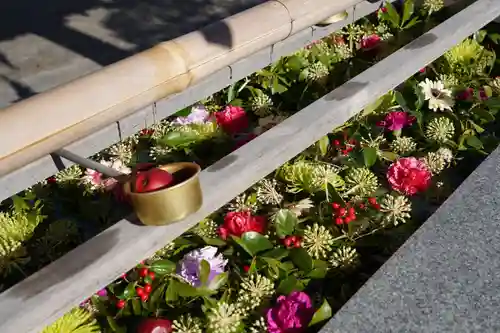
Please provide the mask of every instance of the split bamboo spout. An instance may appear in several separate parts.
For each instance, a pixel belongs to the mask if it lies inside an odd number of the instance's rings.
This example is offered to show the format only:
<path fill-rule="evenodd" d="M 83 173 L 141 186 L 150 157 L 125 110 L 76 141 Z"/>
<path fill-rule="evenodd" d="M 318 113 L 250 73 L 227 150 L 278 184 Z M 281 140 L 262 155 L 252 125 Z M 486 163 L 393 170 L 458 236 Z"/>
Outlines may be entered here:
<path fill-rule="evenodd" d="M 239 60 L 346 9 L 361 1 L 359 0 L 272 0 L 215 23 L 199 30 L 160 44 L 150 49 L 71 82 L 15 104 L 0 111 L 0 175 L 4 175 L 61 148 L 133 113 L 138 110 L 158 100 L 179 92 L 217 71 Z M 225 35 L 227 40 L 212 42 Z"/>

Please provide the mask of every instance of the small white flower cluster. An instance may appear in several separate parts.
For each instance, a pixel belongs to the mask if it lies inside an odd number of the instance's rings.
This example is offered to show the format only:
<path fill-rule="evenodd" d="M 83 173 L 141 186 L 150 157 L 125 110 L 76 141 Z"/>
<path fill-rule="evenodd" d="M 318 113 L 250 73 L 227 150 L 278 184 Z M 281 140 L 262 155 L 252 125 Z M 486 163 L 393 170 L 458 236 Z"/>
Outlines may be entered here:
<path fill-rule="evenodd" d="M 125 141 L 123 141 L 116 144 L 110 147 L 108 151 L 109 155 L 113 156 L 115 160 L 116 159 L 119 160 L 126 164 L 130 163 L 130 162 L 132 158 L 133 147 L 133 143 L 129 140 Z"/>
<path fill-rule="evenodd" d="M 358 261 L 359 256 L 356 250 L 349 246 L 342 246 L 335 251 L 332 255 L 330 259 L 330 264 L 335 268 L 348 268 L 354 266 Z"/>
<path fill-rule="evenodd" d="M 380 203 L 381 208 L 380 210 L 384 215 L 383 220 L 384 224 L 392 224 L 396 226 L 401 223 L 405 223 L 411 216 L 411 204 L 408 199 L 404 196 L 400 195 L 392 196 L 394 195 L 386 194 Z"/>
<path fill-rule="evenodd" d="M 453 122 L 449 118 L 445 117 L 438 117 L 432 119 L 427 125 L 425 133 L 428 138 L 438 143 L 445 143 L 451 139 L 452 139 L 455 133 L 455 128 Z"/>
<path fill-rule="evenodd" d="M 242 325 L 242 321 L 244 317 L 241 309 L 240 309 L 234 304 L 229 304 L 225 302 L 219 302 L 215 307 L 210 309 L 207 315 L 207 324 L 208 332 L 213 333 L 235 333 L 240 330 Z"/>
<path fill-rule="evenodd" d="M 283 196 L 277 189 L 277 181 L 274 179 L 271 180 L 267 179 L 263 179 L 258 183 L 256 187 L 257 199 L 261 204 L 278 205 L 282 202 Z"/>
<path fill-rule="evenodd" d="M 192 316 L 188 314 L 189 315 L 184 315 L 173 321 L 173 325 L 172 326 L 174 330 L 175 333 L 203 333 L 201 320 L 197 318 L 193 318 Z"/>
<path fill-rule="evenodd" d="M 332 249 L 333 241 L 333 236 L 331 232 L 324 226 L 323 226 L 316 223 L 311 226 L 306 226 L 303 237 L 302 242 L 302 246 L 312 257 L 316 259 L 320 259 L 325 258 Z"/>
<path fill-rule="evenodd" d="M 266 298 L 271 296 L 274 292 L 274 284 L 271 280 L 266 277 L 259 274 L 251 274 L 243 279 L 241 283 L 237 303 L 246 311 L 250 311 L 258 307 L 262 302 Z"/>
<path fill-rule="evenodd" d="M 199 223 L 193 230 L 194 233 L 201 237 L 212 238 L 217 238 L 218 236 L 217 230 L 218 226 L 216 222 L 211 219 L 207 218 L 203 220 L 199 222 Z"/>
<path fill-rule="evenodd" d="M 68 183 L 78 181 L 82 175 L 82 171 L 80 167 L 77 165 L 73 165 L 68 168 L 62 170 L 55 175 L 56 181 L 59 183 Z"/>
<path fill-rule="evenodd" d="M 417 145 L 414 139 L 411 137 L 400 136 L 395 139 L 391 144 L 391 148 L 395 153 L 400 154 L 407 154 L 412 152 L 416 150 Z"/>
<path fill-rule="evenodd" d="M 156 161 L 169 154 L 172 150 L 170 147 L 165 147 L 156 145 L 158 146 L 152 146 L 149 155 Z"/>
<path fill-rule="evenodd" d="M 250 329 L 250 333 L 268 333 L 267 325 L 265 319 L 262 317 L 261 317 L 257 320 L 256 320 Z"/>
<path fill-rule="evenodd" d="M 252 110 L 257 116 L 262 117 L 268 116 L 272 112 L 273 108 L 273 102 L 271 98 L 267 95 L 261 91 L 259 90 L 257 94 L 255 95 L 251 101 L 251 108 Z"/>
<path fill-rule="evenodd" d="M 240 194 L 242 195 L 237 196 L 233 201 L 228 204 L 227 209 L 230 211 L 238 212 L 239 211 L 247 211 L 253 213 L 254 213 L 258 210 L 258 206 L 256 202 L 252 201 L 250 197 L 245 194 Z"/>
<path fill-rule="evenodd" d="M 352 168 L 349 172 L 346 177 L 346 184 L 351 188 L 347 191 L 346 195 L 350 195 L 369 196 L 375 192 L 379 186 L 377 177 L 373 172 L 366 168 Z"/>

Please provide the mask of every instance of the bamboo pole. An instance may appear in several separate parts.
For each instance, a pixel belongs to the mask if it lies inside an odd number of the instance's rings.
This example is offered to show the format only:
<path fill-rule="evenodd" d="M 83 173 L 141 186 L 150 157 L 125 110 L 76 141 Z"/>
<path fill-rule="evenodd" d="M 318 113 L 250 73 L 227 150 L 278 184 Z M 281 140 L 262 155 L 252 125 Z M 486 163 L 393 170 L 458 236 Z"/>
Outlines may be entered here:
<path fill-rule="evenodd" d="M 4 175 L 90 134 L 160 99 L 179 92 L 215 72 L 253 53 L 284 39 L 294 33 L 319 22 L 356 4 L 361 0 L 271 0 L 201 29 L 166 42 L 86 76 L 13 105 L 0 111 L 0 123 L 2 127 L 0 138 L 0 175 Z M 222 36 L 226 36 L 226 40 L 212 42 Z"/>

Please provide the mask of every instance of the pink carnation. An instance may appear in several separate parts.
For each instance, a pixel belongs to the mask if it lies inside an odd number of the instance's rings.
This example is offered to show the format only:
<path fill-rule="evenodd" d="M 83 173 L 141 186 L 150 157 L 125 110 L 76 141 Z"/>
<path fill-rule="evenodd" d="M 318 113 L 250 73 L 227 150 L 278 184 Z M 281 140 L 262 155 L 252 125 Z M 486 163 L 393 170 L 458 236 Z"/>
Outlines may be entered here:
<path fill-rule="evenodd" d="M 391 131 L 396 131 L 401 130 L 404 126 L 411 126 L 415 119 L 415 117 L 411 116 L 407 113 L 403 111 L 395 111 L 388 113 L 383 121 L 378 122 L 378 126 L 384 127 Z"/>
<path fill-rule="evenodd" d="M 413 195 L 419 192 L 424 191 L 428 188 L 431 183 L 431 173 L 423 161 L 421 161 L 414 157 L 406 157 L 398 159 L 398 160 L 390 165 L 387 174 L 388 181 L 392 188 L 392 189 L 407 195 Z"/>
<path fill-rule="evenodd" d="M 277 302 L 273 308 L 268 309 L 266 313 L 268 333 L 300 333 L 305 332 L 314 314 L 314 311 L 310 297 L 306 293 L 295 291 L 287 296 L 279 296 Z"/>
<path fill-rule="evenodd" d="M 215 113 L 215 117 L 218 125 L 225 131 L 230 134 L 234 134 L 243 132 L 249 125 L 249 121 L 245 111 L 242 107 L 234 106 L 228 105 L 230 106 L 226 106 L 224 110 Z"/>

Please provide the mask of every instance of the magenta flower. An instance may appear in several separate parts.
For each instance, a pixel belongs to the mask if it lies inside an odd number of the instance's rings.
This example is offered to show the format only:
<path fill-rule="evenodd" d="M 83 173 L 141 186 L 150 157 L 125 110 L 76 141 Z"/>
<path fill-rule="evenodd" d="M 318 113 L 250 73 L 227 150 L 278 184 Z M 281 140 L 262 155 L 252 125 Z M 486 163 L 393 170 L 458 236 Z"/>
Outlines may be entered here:
<path fill-rule="evenodd" d="M 266 313 L 268 333 L 300 333 L 305 332 L 314 314 L 314 311 L 310 297 L 306 293 L 295 291 L 287 296 L 283 296 L 278 297 L 277 302 L 273 308 L 268 309 Z"/>
<path fill-rule="evenodd" d="M 415 119 L 415 117 L 411 116 L 407 113 L 403 111 L 394 111 L 387 114 L 384 120 L 377 123 L 377 125 L 385 128 L 391 131 L 397 131 L 401 129 L 406 126 L 411 126 Z"/>
<path fill-rule="evenodd" d="M 381 42 L 381 38 L 376 34 L 371 34 L 373 35 L 365 36 L 361 39 L 361 48 L 364 49 L 371 49 L 377 46 Z"/>

